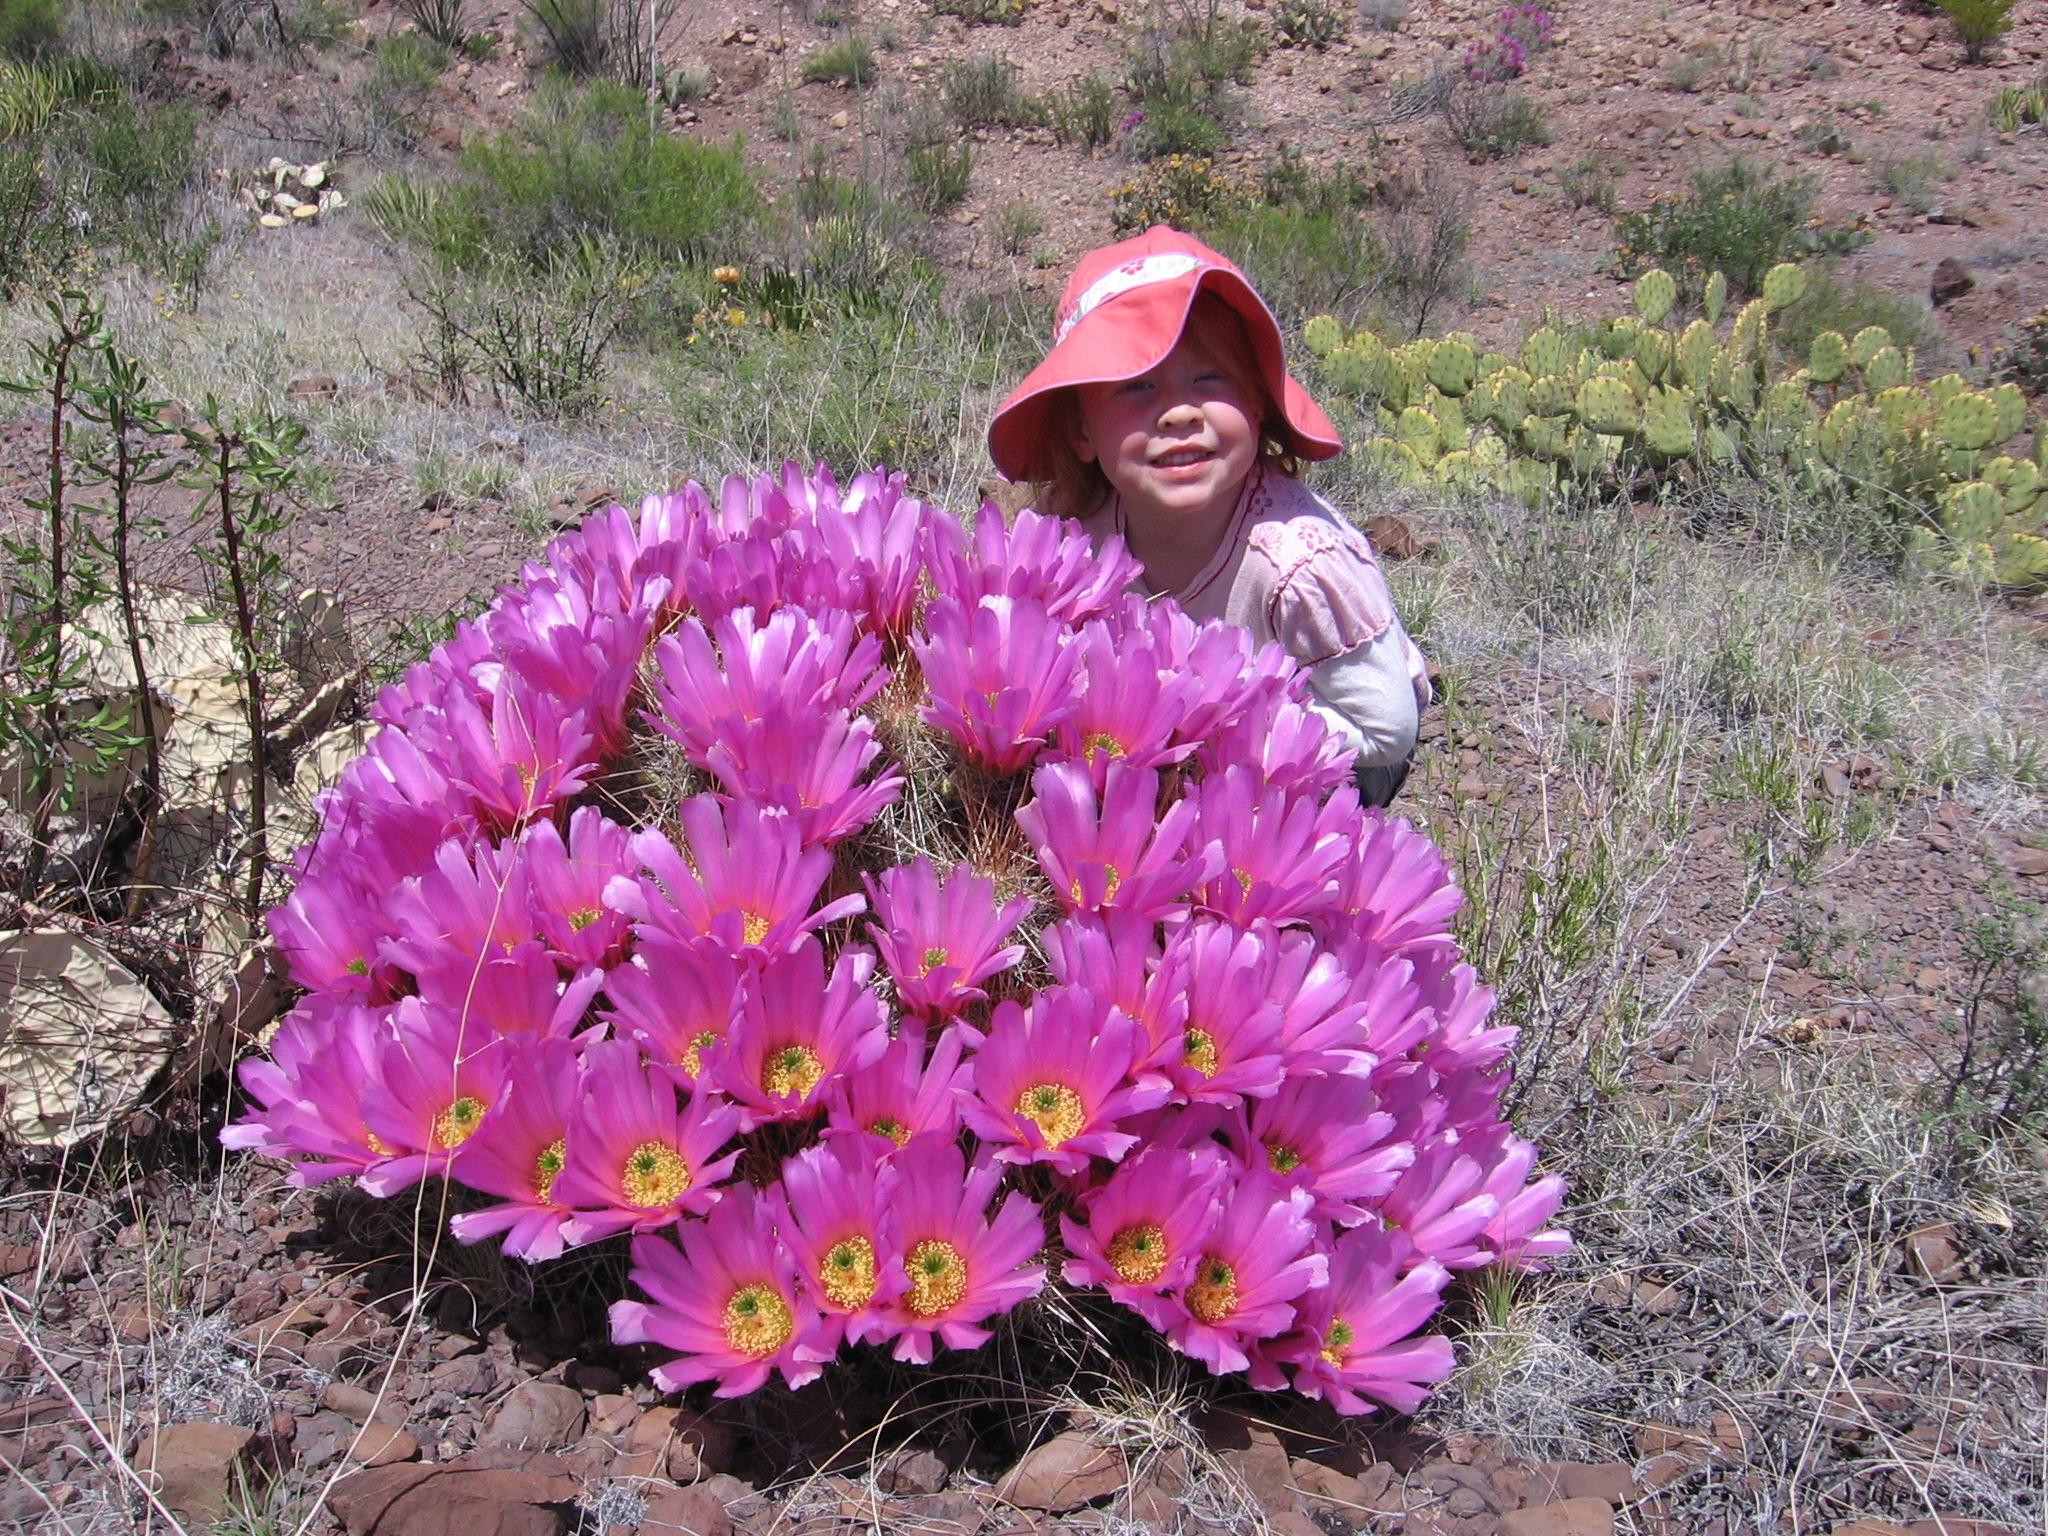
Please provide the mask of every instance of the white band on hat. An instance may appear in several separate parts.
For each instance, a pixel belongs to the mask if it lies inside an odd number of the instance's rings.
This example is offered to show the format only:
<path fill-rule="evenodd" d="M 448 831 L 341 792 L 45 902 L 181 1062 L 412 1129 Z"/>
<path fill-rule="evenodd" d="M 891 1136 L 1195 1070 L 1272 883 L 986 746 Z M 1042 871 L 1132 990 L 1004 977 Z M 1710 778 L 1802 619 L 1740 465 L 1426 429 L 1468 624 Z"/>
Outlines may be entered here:
<path fill-rule="evenodd" d="M 1105 301 L 1131 289 L 1176 278 L 1196 269 L 1213 265 L 1184 252 L 1152 254 L 1123 263 L 1101 276 L 1080 295 L 1070 313 L 1059 320 L 1054 337 L 1055 346 L 1063 342 L 1086 315 Z"/>

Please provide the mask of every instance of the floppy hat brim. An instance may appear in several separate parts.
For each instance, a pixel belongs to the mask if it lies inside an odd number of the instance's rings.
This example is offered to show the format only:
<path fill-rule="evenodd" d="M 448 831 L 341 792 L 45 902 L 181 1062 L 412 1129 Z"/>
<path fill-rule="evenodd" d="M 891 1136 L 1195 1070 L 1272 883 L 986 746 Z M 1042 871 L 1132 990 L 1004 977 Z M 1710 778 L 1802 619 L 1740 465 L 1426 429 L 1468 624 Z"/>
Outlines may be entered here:
<path fill-rule="evenodd" d="M 1085 313 L 997 409 L 988 431 L 989 452 L 998 469 L 1012 480 L 1043 479 L 1050 475 L 1055 397 L 1060 391 L 1086 384 L 1115 382 L 1141 375 L 1159 364 L 1178 342 L 1197 296 L 1211 291 L 1241 316 L 1264 386 L 1283 416 L 1288 448 L 1301 459 L 1323 461 L 1342 451 L 1342 439 L 1316 402 L 1286 371 L 1278 322 L 1246 280 L 1229 268 L 1203 263 L 1182 276 L 1123 289 Z"/>

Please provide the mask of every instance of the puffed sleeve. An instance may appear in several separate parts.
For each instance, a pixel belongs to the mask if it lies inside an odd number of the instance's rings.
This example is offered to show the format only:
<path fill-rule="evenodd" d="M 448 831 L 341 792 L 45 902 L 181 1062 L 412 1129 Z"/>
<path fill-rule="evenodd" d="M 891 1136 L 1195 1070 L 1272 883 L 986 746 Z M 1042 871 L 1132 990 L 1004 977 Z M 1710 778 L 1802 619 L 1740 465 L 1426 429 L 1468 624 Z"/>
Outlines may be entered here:
<path fill-rule="evenodd" d="M 1383 573 L 1365 550 L 1338 536 L 1316 539 L 1278 574 L 1267 618 L 1273 635 L 1300 664 L 1312 668 L 1377 640 L 1393 624 L 1394 607 Z"/>

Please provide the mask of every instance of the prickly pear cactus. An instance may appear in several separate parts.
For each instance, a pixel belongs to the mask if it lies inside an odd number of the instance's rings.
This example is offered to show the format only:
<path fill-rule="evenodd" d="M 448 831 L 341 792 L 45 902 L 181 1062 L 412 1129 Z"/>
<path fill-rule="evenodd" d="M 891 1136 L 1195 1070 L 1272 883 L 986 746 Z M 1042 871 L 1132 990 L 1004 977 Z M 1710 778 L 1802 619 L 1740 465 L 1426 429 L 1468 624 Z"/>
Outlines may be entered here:
<path fill-rule="evenodd" d="M 1586 380 L 1580 387 L 1577 398 L 1577 411 L 1582 422 L 1596 432 L 1627 436 L 1636 432 L 1640 420 L 1635 396 L 1622 380 L 1610 377 L 1597 377 Z"/>
<path fill-rule="evenodd" d="M 1815 335 L 1810 345 L 1807 366 L 1808 373 L 1815 382 L 1831 385 L 1841 378 L 1849 362 L 1849 344 L 1839 332 L 1828 330 Z"/>
<path fill-rule="evenodd" d="M 1702 307 L 1708 325 L 1718 325 L 1725 306 L 1728 294 L 1728 286 L 1724 275 L 1717 270 L 1710 275 L 1703 288 Z"/>
<path fill-rule="evenodd" d="M 1677 281 L 1663 269 L 1653 269 L 1642 274 L 1634 283 L 1633 298 L 1635 311 L 1646 326 L 1660 326 L 1671 310 L 1677 298 Z"/>
<path fill-rule="evenodd" d="M 1807 280 L 1804 269 L 1794 263 L 1779 263 L 1771 268 L 1764 277 L 1761 290 L 1762 300 L 1772 314 L 1781 311 L 1797 301 L 1805 292 Z"/>
<path fill-rule="evenodd" d="M 1437 344 L 1431 353 L 1428 362 L 1429 382 L 1443 394 L 1454 398 L 1463 396 L 1471 390 L 1477 378 L 1477 356 L 1474 348 L 1463 339 L 1445 339 Z"/>
<path fill-rule="evenodd" d="M 1851 364 L 1859 370 L 1866 369 L 1878 352 L 1893 345 L 1889 331 L 1880 326 L 1873 325 L 1861 329 L 1851 341 L 1849 357 Z"/>
<path fill-rule="evenodd" d="M 1989 448 L 1994 441 L 1998 414 L 1989 396 L 1972 392 L 1953 395 L 1939 405 L 1935 415 L 1935 429 L 1945 443 L 1952 448 L 1973 451 Z"/>

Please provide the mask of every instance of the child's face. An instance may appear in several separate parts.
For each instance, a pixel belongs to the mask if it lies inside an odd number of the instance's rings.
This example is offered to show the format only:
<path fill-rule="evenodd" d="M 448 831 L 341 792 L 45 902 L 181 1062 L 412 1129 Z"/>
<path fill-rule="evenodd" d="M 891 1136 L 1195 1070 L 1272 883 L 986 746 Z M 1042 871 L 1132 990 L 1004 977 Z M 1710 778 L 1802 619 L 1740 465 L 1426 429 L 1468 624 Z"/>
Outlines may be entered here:
<path fill-rule="evenodd" d="M 1096 462 L 1122 499 L 1126 516 L 1160 525 L 1171 519 L 1197 538 L 1217 530 L 1233 509 L 1242 484 L 1258 459 L 1261 411 L 1257 396 L 1205 326 L 1191 322 L 1172 352 L 1150 372 L 1127 381 L 1079 386 L 1073 449 L 1084 462 Z"/>

